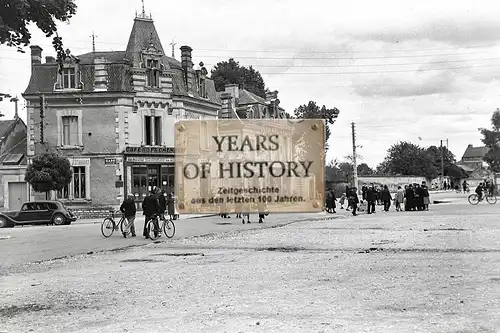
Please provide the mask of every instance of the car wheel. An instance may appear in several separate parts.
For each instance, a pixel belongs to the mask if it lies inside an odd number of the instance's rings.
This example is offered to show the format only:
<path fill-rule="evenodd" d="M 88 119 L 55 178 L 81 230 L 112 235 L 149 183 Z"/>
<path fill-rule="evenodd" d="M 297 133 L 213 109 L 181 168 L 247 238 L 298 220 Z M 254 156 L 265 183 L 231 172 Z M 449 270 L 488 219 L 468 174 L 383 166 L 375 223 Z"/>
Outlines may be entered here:
<path fill-rule="evenodd" d="M 64 225 L 66 221 L 65 222 L 65 217 L 61 214 L 55 214 L 52 220 L 53 224 L 56 225 Z"/>
<path fill-rule="evenodd" d="M 0 228 L 4 228 L 8 227 L 7 221 L 4 217 L 0 217 Z"/>

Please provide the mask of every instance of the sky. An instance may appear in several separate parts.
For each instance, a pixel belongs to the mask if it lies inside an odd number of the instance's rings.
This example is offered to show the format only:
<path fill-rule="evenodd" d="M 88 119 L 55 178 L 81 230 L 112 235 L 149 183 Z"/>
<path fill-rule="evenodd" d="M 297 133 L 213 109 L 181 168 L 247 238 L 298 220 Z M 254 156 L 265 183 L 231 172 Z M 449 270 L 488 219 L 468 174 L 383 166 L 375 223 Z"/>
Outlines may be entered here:
<path fill-rule="evenodd" d="M 408 141 L 424 147 L 448 143 L 449 149 L 460 159 L 468 145 L 481 146 L 479 127 L 489 127 L 491 115 L 500 105 L 500 22 L 497 17 L 500 10 L 500 1 L 385 1 L 355 0 L 339 2 L 328 1 L 262 0 L 245 1 L 237 0 L 191 0 L 175 1 L 145 0 L 144 6 L 147 13 L 151 13 L 165 51 L 171 55 L 171 42 L 175 41 L 175 58 L 180 59 L 180 45 L 190 45 L 193 49 L 193 63 L 203 61 L 208 69 L 218 62 L 233 58 L 245 67 L 251 65 L 261 73 L 268 88 L 279 91 L 280 105 L 292 114 L 295 108 L 312 100 L 329 108 L 337 107 L 341 112 L 332 129 L 327 160 L 342 160 L 352 153 L 351 123 L 355 122 L 358 162 L 374 167 L 383 160 L 389 147 L 400 141 Z M 92 37 L 94 31 L 97 51 L 125 50 L 136 11 L 141 11 L 141 1 L 135 0 L 77 1 L 77 12 L 70 22 L 57 25 L 65 46 L 75 55 L 92 51 Z M 29 47 L 23 55 L 12 48 L 0 45 L 0 92 L 20 96 L 28 84 L 30 76 L 30 62 Z M 40 45 L 44 50 L 42 56 L 55 55 L 50 42 L 35 26 L 31 26 L 32 45 Z M 0 104 L 0 112 L 8 119 L 14 115 L 14 104 L 4 100 Z M 20 116 L 26 120 L 26 111 L 22 100 Z"/>

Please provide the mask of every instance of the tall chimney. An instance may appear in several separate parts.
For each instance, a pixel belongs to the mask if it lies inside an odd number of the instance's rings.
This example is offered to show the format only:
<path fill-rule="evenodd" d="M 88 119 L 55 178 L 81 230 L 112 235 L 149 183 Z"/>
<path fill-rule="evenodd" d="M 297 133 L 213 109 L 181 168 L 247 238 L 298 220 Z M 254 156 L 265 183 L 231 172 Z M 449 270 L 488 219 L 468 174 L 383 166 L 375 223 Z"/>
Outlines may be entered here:
<path fill-rule="evenodd" d="M 194 73 L 192 58 L 192 48 L 188 46 L 181 46 L 180 51 L 181 49 L 181 65 L 184 72 L 184 78 L 188 92 L 191 92 L 193 87 Z"/>
<path fill-rule="evenodd" d="M 231 101 L 231 105 L 234 110 L 238 104 L 239 100 L 239 85 L 237 84 L 226 84 L 225 87 L 225 93 L 226 93 L 230 94 L 232 98 Z"/>
<path fill-rule="evenodd" d="M 39 46 L 37 45 L 32 45 L 31 47 L 30 45 L 31 53 L 31 61 L 32 69 L 34 65 L 41 64 L 42 58 L 42 53 L 43 49 Z"/>
<path fill-rule="evenodd" d="M 95 58 L 94 61 L 95 74 L 94 75 L 94 91 L 107 91 L 107 73 L 108 75 L 107 70 L 106 59 L 104 58 Z"/>
<path fill-rule="evenodd" d="M 225 119 L 229 118 L 233 118 L 232 115 L 232 107 L 231 103 L 233 98 L 230 93 L 225 92 L 221 93 L 220 98 L 222 102 L 221 108 L 219 111 L 218 118 L 221 119 L 225 118 Z"/>

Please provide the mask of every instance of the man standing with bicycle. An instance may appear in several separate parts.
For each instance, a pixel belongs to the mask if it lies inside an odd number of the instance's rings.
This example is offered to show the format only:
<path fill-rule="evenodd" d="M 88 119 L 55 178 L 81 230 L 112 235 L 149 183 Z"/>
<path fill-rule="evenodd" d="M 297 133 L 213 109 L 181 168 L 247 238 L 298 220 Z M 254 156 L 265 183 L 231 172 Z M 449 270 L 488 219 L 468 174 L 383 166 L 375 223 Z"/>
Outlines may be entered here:
<path fill-rule="evenodd" d="M 145 217 L 143 232 L 143 236 L 147 239 L 149 238 L 149 231 L 147 227 L 147 222 L 151 219 L 153 215 L 158 214 L 161 210 L 156 194 L 156 190 L 152 189 L 149 194 L 149 195 L 145 197 L 142 204 L 143 214 Z M 158 220 L 156 220 L 154 228 L 155 228 L 154 233 L 156 238 L 158 237 L 159 229 Z"/>
<path fill-rule="evenodd" d="M 120 207 L 120 211 L 125 215 L 123 216 L 127 219 L 127 223 L 126 226 L 123 231 L 123 236 L 125 239 L 127 235 L 130 231 L 132 236 L 132 237 L 136 237 L 135 226 L 134 221 L 135 223 L 136 207 L 134 199 L 134 195 L 130 194 L 129 194 L 127 198 L 123 202 Z"/>

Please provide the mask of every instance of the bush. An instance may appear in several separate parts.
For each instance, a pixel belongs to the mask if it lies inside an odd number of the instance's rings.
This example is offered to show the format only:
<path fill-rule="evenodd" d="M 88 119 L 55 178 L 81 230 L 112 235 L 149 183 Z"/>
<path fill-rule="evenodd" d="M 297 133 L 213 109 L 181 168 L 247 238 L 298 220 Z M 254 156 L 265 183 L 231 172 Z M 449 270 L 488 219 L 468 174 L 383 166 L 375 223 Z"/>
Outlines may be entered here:
<path fill-rule="evenodd" d="M 34 157 L 31 164 L 27 168 L 25 175 L 25 181 L 29 183 L 35 191 L 41 193 L 45 192 L 61 190 L 72 181 L 72 169 L 69 160 L 65 157 L 54 154 L 49 154 L 47 153 Z"/>

